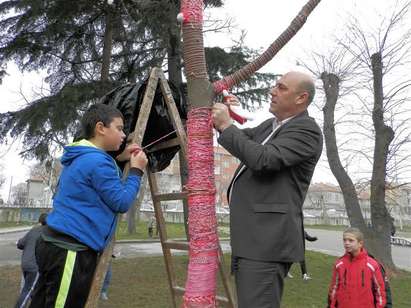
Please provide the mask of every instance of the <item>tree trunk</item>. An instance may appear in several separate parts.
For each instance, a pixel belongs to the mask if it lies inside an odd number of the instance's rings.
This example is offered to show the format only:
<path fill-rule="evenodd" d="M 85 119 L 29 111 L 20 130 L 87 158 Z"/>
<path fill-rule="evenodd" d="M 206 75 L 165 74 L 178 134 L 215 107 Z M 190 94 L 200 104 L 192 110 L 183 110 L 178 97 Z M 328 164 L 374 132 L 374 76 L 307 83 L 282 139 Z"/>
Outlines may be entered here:
<path fill-rule="evenodd" d="M 175 27 L 170 27 L 168 30 L 168 44 L 167 48 L 168 62 L 168 71 L 169 79 L 179 90 L 182 84 L 182 68 L 181 63 L 182 59 L 181 48 L 181 39 L 180 30 L 176 23 Z M 179 12 L 180 1 L 170 1 L 173 3 L 170 3 L 171 8 L 169 11 L 170 16 L 170 20 L 174 20 Z"/>
<path fill-rule="evenodd" d="M 170 82 L 174 84 L 181 92 L 182 90 L 182 67 L 181 40 L 180 29 L 176 26 L 174 27 L 170 27 L 168 31 L 168 45 L 167 49 L 168 59 L 168 73 Z M 183 187 L 185 187 L 188 181 L 188 166 L 187 161 L 180 153 L 179 158 L 179 162 L 181 185 Z M 189 240 L 188 219 L 188 203 L 187 199 L 182 199 L 183 204 L 184 222 L 186 236 Z M 169 3 L 173 8 L 169 10 L 170 14 L 171 20 L 178 14 L 180 5 L 179 1 Z M 185 128 L 186 121 L 182 118 L 182 123 Z"/>
<path fill-rule="evenodd" d="M 104 36 L 104 42 L 102 59 L 101 74 L 101 80 L 104 81 L 108 81 L 109 77 L 109 72 L 111 60 L 112 48 L 113 20 L 112 21 L 113 18 L 111 9 L 109 5 L 107 5 L 106 10 L 106 20 Z"/>
<path fill-rule="evenodd" d="M 325 138 L 326 149 L 329 165 L 332 172 L 336 178 L 342 191 L 347 213 L 351 226 L 359 228 L 364 233 L 365 239 L 365 244 L 368 250 L 390 270 L 395 270 L 391 255 L 389 217 L 385 205 L 385 180 L 386 160 L 389 142 L 393 139 L 387 138 L 391 129 L 384 126 L 383 119 L 382 106 L 382 66 L 377 65 L 378 61 L 375 65 L 374 89 L 376 89 L 380 86 L 379 90 L 375 91 L 375 101 L 380 100 L 379 108 L 374 106 L 373 119 L 375 124 L 377 122 L 384 127 L 384 134 L 376 135 L 373 168 L 373 173 L 371 183 L 371 212 L 372 228 L 368 228 L 365 223 L 358 200 L 356 189 L 351 179 L 342 165 L 339 156 L 336 140 L 334 117 L 335 109 L 339 94 L 340 78 L 334 74 L 325 72 L 321 74 L 321 78 L 326 96 L 326 102 L 323 109 L 324 119 L 324 124 L 323 131 Z M 381 131 L 381 127 L 377 128 Z"/>
<path fill-rule="evenodd" d="M 188 270 L 183 303 L 183 307 L 216 307 L 216 277 L 218 266 L 218 240 L 216 224 L 215 201 L 215 186 L 213 173 L 211 110 L 205 106 L 210 107 L 214 96 L 214 92 L 211 84 L 208 79 L 204 52 L 202 28 L 203 24 L 203 0 L 182 0 L 181 5 L 181 11 L 184 15 L 183 30 L 184 43 L 183 50 L 188 89 L 188 95 L 189 101 L 193 108 L 188 115 L 187 127 L 188 133 L 188 143 L 189 177 L 187 186 L 189 210 L 189 233 L 190 241 Z M 201 150 L 199 145 L 205 145 Z"/>
<path fill-rule="evenodd" d="M 321 0 L 309 0 L 302 10 L 282 35 L 270 47 L 263 55 L 241 70 L 211 85 L 208 78 L 205 59 L 202 28 L 203 24 L 203 0 L 181 0 L 181 11 L 183 19 L 183 36 L 184 40 L 183 49 L 184 61 L 188 87 L 188 99 L 193 108 L 189 113 L 187 125 L 188 135 L 189 180 L 187 185 L 188 191 L 189 213 L 189 226 L 190 244 L 188 272 L 183 307 L 216 307 L 216 274 L 218 267 L 218 242 L 215 206 L 215 189 L 212 144 L 213 146 L 211 113 L 210 108 L 215 95 L 245 80 L 266 63 L 289 41 L 302 26 L 310 13 Z"/>
<path fill-rule="evenodd" d="M 140 212 L 141 205 L 144 198 L 147 180 L 147 176 L 143 175 L 141 182 L 139 191 L 138 196 L 135 201 L 132 207 L 131 207 L 127 213 L 127 220 L 128 234 L 135 234 L 136 232 L 136 223 L 138 223 L 139 222 Z"/>
<path fill-rule="evenodd" d="M 394 133 L 393 129 L 384 123 L 384 114 L 383 75 L 383 66 L 381 53 L 376 53 L 371 56 L 371 61 L 373 78 L 374 104 L 372 116 L 375 132 L 375 139 L 372 176 L 371 181 L 371 192 L 370 201 L 372 226 L 375 235 L 379 235 L 374 238 L 374 242 L 371 248 L 376 257 L 387 267 L 395 269 L 395 266 L 392 260 L 390 235 L 391 237 L 391 218 L 387 210 L 385 202 L 386 176 L 387 159 L 390 144 L 394 137 Z"/>
<path fill-rule="evenodd" d="M 326 101 L 323 110 L 324 119 L 323 130 L 325 139 L 326 151 L 329 165 L 332 172 L 336 178 L 342 191 L 347 213 L 351 226 L 356 227 L 363 231 L 364 233 L 368 231 L 362 214 L 355 186 L 343 166 L 340 159 L 337 145 L 334 119 L 335 109 L 339 94 L 340 78 L 336 75 L 331 73 L 323 72 L 321 78 L 326 96 Z"/>

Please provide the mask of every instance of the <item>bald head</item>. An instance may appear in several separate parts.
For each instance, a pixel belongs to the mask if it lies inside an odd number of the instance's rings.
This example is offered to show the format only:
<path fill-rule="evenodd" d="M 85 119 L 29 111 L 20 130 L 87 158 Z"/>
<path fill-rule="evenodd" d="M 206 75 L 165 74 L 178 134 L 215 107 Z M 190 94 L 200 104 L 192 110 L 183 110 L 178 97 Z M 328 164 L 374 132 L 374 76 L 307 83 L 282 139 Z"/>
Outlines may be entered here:
<path fill-rule="evenodd" d="M 313 80 L 312 77 L 307 74 L 301 72 L 295 71 L 291 71 L 283 75 L 288 77 L 290 81 L 294 84 L 296 91 L 301 92 L 307 92 L 308 96 L 307 97 L 307 105 L 308 105 L 312 102 L 315 95 L 315 85 Z"/>
<path fill-rule="evenodd" d="M 315 92 L 314 82 L 310 76 L 301 72 L 292 71 L 285 74 L 279 79 L 274 87 L 270 90 L 271 96 L 270 112 L 274 114 L 278 120 L 282 120 L 298 114 L 306 110 L 313 99 Z"/>

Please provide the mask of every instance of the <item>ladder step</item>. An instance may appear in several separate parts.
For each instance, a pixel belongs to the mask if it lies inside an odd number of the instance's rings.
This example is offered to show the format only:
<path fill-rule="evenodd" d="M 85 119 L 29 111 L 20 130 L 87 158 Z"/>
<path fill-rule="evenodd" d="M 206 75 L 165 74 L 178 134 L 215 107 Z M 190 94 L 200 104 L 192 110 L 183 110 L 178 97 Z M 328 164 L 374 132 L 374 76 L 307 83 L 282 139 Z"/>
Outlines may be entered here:
<path fill-rule="evenodd" d="M 168 240 L 164 242 L 165 247 L 169 249 L 182 250 L 188 251 L 189 249 L 189 243 L 185 241 L 178 241 Z"/>
<path fill-rule="evenodd" d="M 174 290 L 176 294 L 180 295 L 184 295 L 185 291 L 185 288 L 178 286 L 174 286 L 173 289 Z M 229 304 L 229 300 L 225 297 L 217 295 L 216 298 L 217 302 L 224 304 Z"/>
<path fill-rule="evenodd" d="M 185 288 L 178 286 L 174 286 L 173 289 L 176 293 L 176 294 L 180 295 L 184 295 L 185 291 Z"/>
<path fill-rule="evenodd" d="M 179 200 L 186 199 L 187 197 L 187 193 L 185 192 L 179 192 L 177 193 L 173 193 L 157 194 L 153 194 L 152 199 L 153 197 L 153 201 L 164 201 Z"/>
<path fill-rule="evenodd" d="M 229 304 L 229 300 L 225 297 L 217 295 L 216 298 L 217 302 L 227 304 Z"/>

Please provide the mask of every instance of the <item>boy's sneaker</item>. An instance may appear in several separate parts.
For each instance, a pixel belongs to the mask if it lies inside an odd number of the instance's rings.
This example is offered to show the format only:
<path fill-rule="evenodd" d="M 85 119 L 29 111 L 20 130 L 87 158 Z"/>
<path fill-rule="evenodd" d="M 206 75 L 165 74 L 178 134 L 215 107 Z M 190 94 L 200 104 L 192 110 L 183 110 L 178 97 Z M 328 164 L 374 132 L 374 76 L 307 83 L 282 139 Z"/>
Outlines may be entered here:
<path fill-rule="evenodd" d="M 100 296 L 101 299 L 104 300 L 108 300 L 108 297 L 106 292 L 102 292 Z"/>
<path fill-rule="evenodd" d="M 293 276 L 289 271 L 287 274 L 288 279 L 289 278 L 293 278 Z"/>
<path fill-rule="evenodd" d="M 307 274 L 304 274 L 303 276 L 303 280 L 306 281 L 313 279 Z"/>

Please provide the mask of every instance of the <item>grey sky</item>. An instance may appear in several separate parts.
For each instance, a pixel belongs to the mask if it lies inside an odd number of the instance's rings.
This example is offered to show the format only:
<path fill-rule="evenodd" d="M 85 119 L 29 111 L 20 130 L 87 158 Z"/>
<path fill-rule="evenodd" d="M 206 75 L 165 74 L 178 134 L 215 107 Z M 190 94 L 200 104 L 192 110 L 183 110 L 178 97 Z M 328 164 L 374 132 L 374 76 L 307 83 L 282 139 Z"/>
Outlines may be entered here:
<path fill-rule="evenodd" d="M 343 35 L 346 18 L 349 13 L 360 18 L 368 27 L 376 24 L 378 15 L 387 11 L 397 1 L 369 0 L 322 0 L 303 28 L 284 49 L 280 51 L 274 60 L 262 70 L 280 73 L 301 68 L 296 66 L 296 59 L 306 57 L 308 51 L 321 47 L 325 48 L 331 44 L 335 36 Z M 227 47 L 231 45 L 231 40 L 239 37 L 240 28 L 247 30 L 246 45 L 255 48 L 265 48 L 284 30 L 306 2 L 305 0 L 291 0 L 285 1 L 261 0 L 256 1 L 240 0 L 225 0 L 225 5 L 223 9 L 214 10 L 208 13 L 212 18 L 231 17 L 238 28 L 230 34 L 224 33 L 216 35 L 207 34 L 205 43 L 209 45 L 217 45 Z M 0 96 L 2 100 L 0 107 L 1 112 L 11 111 L 23 105 L 25 100 L 21 97 L 20 90 L 28 98 L 32 97 L 34 89 L 37 93 L 43 79 L 40 74 L 32 73 L 21 75 L 12 64 L 9 71 L 10 76 L 6 77 L 0 87 Z M 7 177 L 14 176 L 13 184 L 24 180 L 27 175 L 27 164 L 18 159 L 15 153 L 19 150 L 15 148 L 1 159 L 6 168 Z M 314 176 L 314 182 L 336 182 L 323 159 Z M 6 193 L 11 182 L 7 181 L 2 190 L 3 197 L 7 198 Z M 316 117 L 322 116 L 318 111 L 312 110 Z M 4 153 L 6 147 L 2 146 L 0 153 Z"/>

